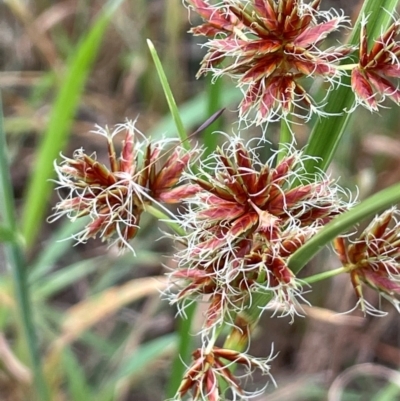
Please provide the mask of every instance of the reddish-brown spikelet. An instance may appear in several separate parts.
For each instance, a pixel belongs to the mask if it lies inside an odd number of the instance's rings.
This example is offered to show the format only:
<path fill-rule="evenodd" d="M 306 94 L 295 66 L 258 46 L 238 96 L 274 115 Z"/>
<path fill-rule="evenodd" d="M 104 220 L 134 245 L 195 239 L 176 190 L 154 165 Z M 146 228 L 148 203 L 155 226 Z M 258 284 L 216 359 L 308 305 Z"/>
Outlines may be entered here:
<path fill-rule="evenodd" d="M 269 362 L 274 358 L 260 359 L 233 350 L 225 349 L 214 346 L 210 351 L 203 348 L 195 350 L 192 355 L 193 359 L 193 363 L 189 367 L 174 399 L 175 400 L 180 400 L 191 392 L 191 399 L 194 401 L 220 401 L 223 391 L 221 388 L 222 383 L 229 388 L 236 397 L 248 396 L 249 394 L 242 389 L 239 379 L 235 377 L 229 367 L 233 365 L 241 365 L 245 367 L 248 375 L 254 370 L 258 370 L 265 375 L 270 375 L 269 371 L 270 369 Z"/>
<path fill-rule="evenodd" d="M 400 22 L 396 21 L 375 41 L 370 51 L 368 53 L 368 39 L 366 21 L 364 21 L 361 31 L 360 38 L 359 59 L 359 63 L 357 67 L 353 69 L 351 79 L 352 88 L 359 102 L 372 111 L 376 111 L 380 102 L 387 96 L 396 103 L 400 105 L 400 91 L 397 84 L 386 78 L 400 78 L 400 62 L 399 58 L 400 52 L 400 44 L 398 37 L 400 30 Z"/>
<path fill-rule="evenodd" d="M 171 273 L 172 283 L 178 284 L 179 292 L 171 294 L 171 301 L 183 304 L 206 297 L 210 304 L 205 315 L 204 330 L 209 330 L 224 321 L 230 321 L 232 317 L 250 305 L 254 293 L 271 291 L 279 301 L 286 303 L 285 313 L 296 313 L 294 297 L 301 294 L 301 286 L 297 285 L 295 276 L 287 266 L 287 259 L 321 227 L 346 208 L 347 204 L 338 197 L 339 188 L 331 183 L 324 175 L 310 181 L 303 177 L 303 160 L 300 152 L 290 152 L 274 166 L 274 159 L 262 164 L 255 152 L 247 149 L 239 138 L 232 138 L 230 143 L 213 153 L 200 171 L 201 179 L 197 174 L 189 176 L 198 188 L 195 197 L 187 198 L 188 212 L 184 217 L 187 226 L 191 231 L 186 239 L 185 248 L 178 254 L 179 268 Z"/>
<path fill-rule="evenodd" d="M 400 294 L 400 225 L 396 218 L 399 213 L 393 208 L 376 217 L 371 223 L 356 240 L 350 243 L 343 237 L 340 237 L 335 240 L 335 247 L 337 252 L 344 267 L 348 269 L 355 292 L 360 302 L 364 312 L 376 312 L 364 300 L 362 290 L 362 282 L 376 290 L 386 298 L 399 310 L 399 302 L 397 298 Z"/>
<path fill-rule="evenodd" d="M 196 210 L 194 217 L 200 223 L 206 225 L 206 230 L 211 230 L 213 239 L 219 239 L 228 241 L 233 244 L 236 240 L 244 237 L 249 238 L 255 232 L 270 234 L 266 239 L 271 240 L 275 235 L 278 228 L 283 228 L 289 224 L 295 224 L 299 226 L 307 226 L 323 224 L 339 212 L 337 199 L 331 197 L 332 188 L 328 180 L 301 183 L 292 188 L 291 184 L 299 166 L 299 153 L 284 157 L 274 168 L 267 163 L 263 165 L 250 154 L 240 141 L 229 155 L 220 150 L 215 153 L 218 165 L 215 174 L 208 174 L 207 181 L 193 177 L 194 182 L 202 189 L 197 194 L 201 203 Z M 215 246 L 215 242 L 210 242 L 209 247 Z"/>
<path fill-rule="evenodd" d="M 106 129 L 100 129 L 95 132 L 107 138 L 109 168 L 96 160 L 96 156 L 89 156 L 81 149 L 75 152 L 73 159 L 63 157 L 64 161 L 60 166 L 56 166 L 58 177 L 60 196 L 63 196 L 62 189 L 69 188 L 69 194 L 57 204 L 53 220 L 65 214 L 73 220 L 89 214 L 92 220 L 78 236 L 79 240 L 84 241 L 99 234 L 102 239 L 116 241 L 121 247 L 128 246 L 128 241 L 135 236 L 139 227 L 140 217 L 146 206 L 153 202 L 176 203 L 188 196 L 193 196 L 197 189 L 194 185 L 180 185 L 179 181 L 193 153 L 184 151 L 178 148 L 171 152 L 163 149 L 166 143 L 162 141 L 153 144 L 142 137 L 143 141 L 139 141 L 137 136 L 142 134 L 138 132 L 132 123 L 117 126 L 112 134 Z M 119 158 L 115 150 L 113 139 L 114 135 L 124 130 L 126 131 Z M 164 165 L 160 163 L 165 159 Z"/>
<path fill-rule="evenodd" d="M 308 76 L 321 77 L 328 82 L 338 75 L 335 63 L 349 54 L 353 49 L 349 47 L 339 47 L 321 50 L 320 46 L 327 36 L 347 22 L 345 17 L 318 10 L 321 1 L 317 0 L 308 5 L 301 0 L 252 0 L 244 2 L 239 0 L 227 0 L 211 6 L 208 1 L 186 0 L 203 19 L 206 23 L 190 30 L 193 34 L 206 36 L 211 38 L 206 44 L 208 51 L 203 60 L 199 75 L 212 72 L 218 76 L 225 73 L 237 79 L 239 86 L 245 87 L 245 95 L 240 107 L 240 115 L 245 119 L 252 109 L 256 112 L 255 122 L 273 121 L 294 110 L 295 104 L 306 110 L 304 117 L 308 118 L 313 111 L 317 111 L 316 104 L 300 83 L 300 79 Z M 220 64 L 225 61 L 225 65 Z"/>

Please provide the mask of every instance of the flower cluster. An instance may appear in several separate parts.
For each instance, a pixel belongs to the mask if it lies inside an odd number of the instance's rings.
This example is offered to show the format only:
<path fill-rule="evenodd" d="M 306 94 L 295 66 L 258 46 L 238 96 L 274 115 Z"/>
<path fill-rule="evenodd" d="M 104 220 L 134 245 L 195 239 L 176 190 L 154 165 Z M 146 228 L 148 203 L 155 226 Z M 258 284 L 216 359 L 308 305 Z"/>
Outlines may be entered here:
<path fill-rule="evenodd" d="M 262 163 L 257 154 L 257 150 L 245 145 L 239 138 L 230 138 L 225 147 L 219 149 L 206 160 L 199 174 L 188 175 L 195 186 L 200 188 L 193 197 L 188 197 L 185 201 L 189 210 L 183 217 L 184 227 L 189 233 L 186 239 L 186 247 L 179 255 L 179 269 L 171 273 L 172 280 L 180 281 L 181 291 L 171 296 L 173 302 L 179 302 L 184 305 L 194 299 L 211 298 L 204 327 L 205 331 L 224 321 L 231 321 L 228 315 L 238 313 L 250 302 L 252 293 L 272 291 L 280 306 L 285 305 L 284 313 L 294 314 L 297 302 L 294 297 L 301 294 L 301 287 L 287 265 L 287 258 L 302 245 L 326 223 L 347 208 L 347 202 L 341 198 L 342 190 L 322 174 L 309 180 L 304 177 L 303 163 L 306 158 L 301 152 L 291 151 L 280 160 L 279 152 L 266 163 Z"/>
<path fill-rule="evenodd" d="M 335 240 L 335 247 L 344 266 L 348 271 L 350 275 L 352 284 L 362 309 L 364 313 L 368 313 L 380 315 L 383 313 L 375 308 L 364 299 L 362 288 L 362 283 L 364 283 L 380 293 L 383 297 L 389 300 L 396 308 L 400 313 L 400 303 L 399 299 L 400 293 L 400 221 L 398 220 L 399 212 L 394 207 L 377 216 L 356 240 L 350 242 L 343 237 L 340 237 Z"/>
<path fill-rule="evenodd" d="M 113 131 L 99 127 L 95 133 L 106 137 L 108 146 L 109 167 L 99 162 L 95 154 L 90 156 L 85 153 L 83 149 L 75 151 L 73 158 L 63 157 L 64 161 L 59 165 L 54 165 L 58 176 L 58 188 L 61 200 L 56 206 L 56 212 L 49 218 L 52 221 L 66 214 L 71 220 L 90 215 L 91 222 L 75 237 L 83 243 L 89 238 L 98 235 L 104 240 L 116 241 L 120 247 L 130 247 L 129 240 L 135 237 L 139 227 L 140 218 L 147 205 L 153 202 L 161 203 L 176 203 L 185 197 L 191 195 L 190 191 L 194 188 L 179 183 L 181 175 L 194 153 L 185 151 L 178 146 L 172 151 L 164 150 L 169 141 L 150 142 L 136 129 L 133 121 L 125 124 L 117 125 Z M 119 158 L 114 148 L 113 137 L 121 132 L 125 132 L 125 138 Z M 162 162 L 166 153 L 166 160 Z"/>
<path fill-rule="evenodd" d="M 319 11 L 321 0 L 314 0 L 309 5 L 300 0 L 225 0 L 213 5 L 206 0 L 186 0 L 203 19 L 205 23 L 192 29 L 192 34 L 205 36 L 211 39 L 205 44 L 209 51 L 203 60 L 199 75 L 211 72 L 216 76 L 226 74 L 236 79 L 239 87 L 244 89 L 245 94 L 240 106 L 240 116 L 245 119 L 252 111 L 256 112 L 255 123 L 260 124 L 266 121 L 274 121 L 290 113 L 299 113 L 307 119 L 314 112 L 322 112 L 309 93 L 305 90 L 301 81 L 305 77 L 320 78 L 331 83 L 336 82 L 339 74 L 336 64 L 351 52 L 353 48 L 344 46 L 322 49 L 321 45 L 330 33 L 347 24 L 348 19 L 334 10 Z"/>
<path fill-rule="evenodd" d="M 65 215 L 73 220 L 87 215 L 91 220 L 76 237 L 80 242 L 96 236 L 132 249 L 129 242 L 137 234 L 142 213 L 152 210 L 153 202 L 169 213 L 163 204 L 182 203 L 173 221 L 178 223 L 180 249 L 176 253 L 177 265 L 169 274 L 170 282 L 166 297 L 183 313 L 190 302 L 207 302 L 202 331 L 202 347 L 192 352 L 193 359 L 172 401 L 189 398 L 194 401 L 220 401 L 229 394 L 233 400 L 245 400 L 262 393 L 265 387 L 252 393 L 243 390 L 241 381 L 256 370 L 269 377 L 272 354 L 266 359 L 252 357 L 242 350 L 249 345 L 251 332 L 263 309 L 269 309 L 293 317 L 302 312 L 304 284 L 289 267 L 289 258 L 335 217 L 353 206 L 348 194 L 324 172 L 308 173 L 304 163 L 312 158 L 284 143 L 265 163 L 259 155 L 270 147 L 264 139 L 253 139 L 247 143 L 239 136 L 225 134 L 227 141 L 197 165 L 192 162 L 198 150 L 187 151 L 167 140 L 152 142 L 136 129 L 134 122 L 118 125 L 112 131 L 100 128 L 94 132 L 107 138 L 109 165 L 105 165 L 81 149 L 55 167 L 58 175 L 58 190 L 61 199 L 51 220 Z M 368 49 L 367 18 L 362 23 L 358 63 L 338 65 L 356 49 L 350 46 L 325 47 L 327 36 L 350 23 L 346 17 L 335 10 L 321 11 L 319 0 L 186 0 L 190 8 L 199 14 L 204 22 L 190 30 L 195 35 L 205 36 L 207 53 L 202 61 L 198 76 L 212 72 L 215 78 L 225 75 L 235 79 L 244 96 L 239 107 L 239 120 L 257 125 L 295 116 L 308 120 L 314 112 L 323 115 L 323 101 L 313 100 L 307 81 L 320 81 L 328 92 L 341 82 L 342 74 L 351 74 L 351 87 L 359 104 L 375 111 L 386 96 L 400 104 L 400 91 L 393 80 L 400 77 L 400 42 L 396 39 L 400 32 L 400 22 L 396 21 Z M 366 301 L 363 294 L 363 284 L 370 286 L 400 310 L 400 212 L 393 208 L 374 219 L 356 240 L 341 235 L 335 241 L 335 248 L 344 267 L 338 271 L 348 273 L 363 313 L 383 314 Z M 119 156 L 114 147 L 114 137 L 124 131 L 125 136 Z M 215 346 L 226 325 L 231 331 L 222 348 Z M 219 116 L 217 111 L 195 134 Z M 236 366 L 243 371 L 235 373 Z M 292 127 L 284 121 L 290 132 Z"/>
<path fill-rule="evenodd" d="M 224 382 L 232 392 L 232 400 L 243 399 L 249 395 L 241 387 L 238 377 L 234 375 L 230 369 L 232 365 L 245 368 L 246 372 L 241 378 L 243 379 L 248 376 L 252 376 L 254 370 L 258 370 L 262 375 L 267 375 L 272 379 L 270 372 L 270 363 L 273 358 L 272 353 L 269 358 L 255 358 L 243 353 L 214 346 L 211 350 L 198 349 L 193 352 L 193 363 L 188 369 L 175 397 L 172 401 L 178 401 L 191 391 L 193 401 L 201 401 L 205 400 L 214 401 L 218 401 L 222 399 L 221 382 Z M 262 394 L 266 386 L 259 390 L 250 394 L 253 397 L 258 394 Z"/>
<path fill-rule="evenodd" d="M 399 59 L 400 53 L 400 43 L 397 38 L 400 32 L 400 21 L 394 22 L 374 43 L 370 51 L 368 53 L 368 39 L 366 21 L 362 24 L 359 54 L 359 62 L 356 68 L 352 69 L 352 88 L 357 97 L 359 103 L 363 104 L 367 108 L 372 111 L 378 110 L 378 104 L 388 97 L 396 103 L 400 104 L 400 92 L 397 86 L 386 78 L 400 78 L 400 63 Z"/>

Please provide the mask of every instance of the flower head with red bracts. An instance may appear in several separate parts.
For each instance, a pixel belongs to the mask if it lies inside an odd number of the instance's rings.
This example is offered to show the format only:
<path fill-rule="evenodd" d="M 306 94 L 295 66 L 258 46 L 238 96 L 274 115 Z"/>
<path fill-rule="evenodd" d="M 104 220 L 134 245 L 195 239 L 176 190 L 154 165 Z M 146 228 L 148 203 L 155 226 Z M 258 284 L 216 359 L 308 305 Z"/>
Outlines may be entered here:
<path fill-rule="evenodd" d="M 193 197 L 188 197 L 185 201 L 190 209 L 184 220 L 188 229 L 195 233 L 189 238 L 195 238 L 196 246 L 192 247 L 192 256 L 198 255 L 202 258 L 211 253 L 225 254 L 230 252 L 237 242 L 250 238 L 255 232 L 269 242 L 282 241 L 287 233 L 291 233 L 291 229 L 300 228 L 306 232 L 322 226 L 334 216 L 342 212 L 347 204 L 341 198 L 341 189 L 322 173 L 308 180 L 305 175 L 304 162 L 309 158 L 298 151 L 289 149 L 284 158 L 278 160 L 279 152 L 275 154 L 265 163 L 260 160 L 257 149 L 243 143 L 242 139 L 232 136 L 223 146 L 210 155 L 200 168 L 200 174 L 187 174 L 188 178 L 200 188 Z"/>
<path fill-rule="evenodd" d="M 89 238 L 98 235 L 104 240 L 116 241 L 120 247 L 130 247 L 129 242 L 138 232 L 140 217 L 146 206 L 154 202 L 161 203 L 177 203 L 186 196 L 193 195 L 190 191 L 195 188 L 179 184 L 181 176 L 193 153 L 186 152 L 178 146 L 171 152 L 163 151 L 169 141 L 149 142 L 135 127 L 135 122 L 128 122 L 117 126 L 111 133 L 108 128 L 99 128 L 94 133 L 107 137 L 108 149 L 109 167 L 99 162 L 95 154 L 89 157 L 82 148 L 74 152 L 73 158 L 68 158 L 63 156 L 64 160 L 60 165 L 54 165 L 58 176 L 58 190 L 62 200 L 55 206 L 56 211 L 50 218 L 50 222 L 66 214 L 72 220 L 89 215 L 91 220 L 84 230 L 75 236 L 82 243 Z M 125 138 L 120 154 L 118 158 L 113 144 L 113 139 L 119 132 L 125 132 Z M 169 155 L 162 164 L 164 153 Z M 65 189 L 69 190 L 64 198 Z"/>
<path fill-rule="evenodd" d="M 297 151 L 288 151 L 287 155 L 276 163 L 276 155 L 266 163 L 262 163 L 257 154 L 257 149 L 249 150 L 240 138 L 230 137 L 228 143 L 209 157 L 200 169 L 200 174 L 188 174 L 189 178 L 199 189 L 194 197 L 189 197 L 184 201 L 189 210 L 181 219 L 188 234 L 184 249 L 178 253 L 179 268 L 170 274 L 172 284 L 178 282 L 179 292 L 170 296 L 170 300 L 185 305 L 193 300 L 208 297 L 209 303 L 204 327 L 205 331 L 225 321 L 232 322 L 231 315 L 239 312 L 251 303 L 252 293 L 269 292 L 274 293 L 275 307 L 284 305 L 283 314 L 293 315 L 297 304 L 295 298 L 301 295 L 301 285 L 287 266 L 287 259 L 327 222 L 347 208 L 349 204 L 341 198 L 341 189 L 322 174 L 311 179 L 304 178 L 303 162 L 307 158 Z"/>
<path fill-rule="evenodd" d="M 212 72 L 216 77 L 226 74 L 238 80 L 238 86 L 244 90 L 244 98 L 240 105 L 240 115 L 242 119 L 254 121 L 258 124 L 267 121 L 275 121 L 291 112 L 308 119 L 313 112 L 323 113 L 302 84 L 301 79 L 307 77 L 319 77 L 331 83 L 337 82 L 339 73 L 335 64 L 354 50 L 349 47 L 333 47 L 322 51 L 320 46 L 329 34 L 348 23 L 347 18 L 334 11 L 319 11 L 320 0 L 315 0 L 308 4 L 301 0 L 223 0 L 214 5 L 205 0 L 186 0 L 206 22 L 190 31 L 196 35 L 203 35 L 211 39 L 205 44 L 208 50 L 198 75 Z M 256 114 L 255 118 L 251 117 L 254 110 Z"/>
<path fill-rule="evenodd" d="M 375 290 L 394 305 L 400 313 L 400 221 L 398 220 L 400 212 L 394 208 L 386 211 L 379 216 L 375 217 L 371 223 L 355 241 L 351 242 L 343 237 L 340 237 L 335 240 L 335 247 L 344 266 L 348 271 L 350 275 L 352 284 L 362 309 L 364 313 L 369 313 L 375 315 L 386 314 L 375 308 L 364 299 L 362 288 L 362 282 Z"/>
<path fill-rule="evenodd" d="M 232 400 L 247 400 L 263 393 L 265 389 L 266 385 L 261 389 L 252 392 L 246 391 L 242 388 L 241 381 L 246 377 L 252 375 L 255 370 L 258 370 L 261 374 L 266 375 L 273 379 L 270 373 L 270 363 L 273 359 L 272 352 L 269 358 L 256 358 L 244 353 L 239 352 L 214 346 L 209 350 L 205 348 L 198 349 L 193 352 L 193 362 L 188 368 L 179 388 L 177 394 L 171 401 L 181 401 L 187 394 L 191 393 L 191 400 L 196 401 L 218 401 L 222 400 L 225 393 L 221 386 L 226 386 L 231 391 Z M 245 372 L 240 378 L 234 375 L 230 369 L 232 366 L 245 368 Z"/>
<path fill-rule="evenodd" d="M 195 256 L 188 261 L 186 250 L 179 255 L 180 263 L 180 268 L 170 273 L 170 279 L 173 284 L 169 298 L 172 303 L 177 303 L 182 310 L 194 300 L 201 302 L 205 297 L 208 301 L 208 305 L 203 326 L 203 332 L 207 333 L 214 327 L 225 323 L 234 325 L 235 315 L 251 307 L 253 294 L 263 294 L 272 298 L 264 310 L 272 309 L 284 316 L 289 315 L 293 318 L 295 314 L 300 315 L 302 310 L 299 301 L 308 302 L 302 297 L 303 287 L 289 268 L 287 264 L 289 256 L 295 252 L 311 235 L 311 230 L 307 233 L 302 230 L 291 230 L 291 234 L 284 232 L 285 240 L 272 242 L 265 241 L 265 237 L 255 234 L 237 244 L 230 253 L 213 260 L 206 259 L 202 261 Z M 180 291 L 174 292 L 177 286 Z"/>
<path fill-rule="evenodd" d="M 390 80 L 400 78 L 400 42 L 398 38 L 400 31 L 400 21 L 395 21 L 374 43 L 368 52 L 367 18 L 364 18 L 361 30 L 359 64 L 352 71 L 351 81 L 353 90 L 359 103 L 372 111 L 377 111 L 379 103 L 381 103 L 387 96 L 396 103 L 400 105 L 400 91 L 397 85 Z"/>

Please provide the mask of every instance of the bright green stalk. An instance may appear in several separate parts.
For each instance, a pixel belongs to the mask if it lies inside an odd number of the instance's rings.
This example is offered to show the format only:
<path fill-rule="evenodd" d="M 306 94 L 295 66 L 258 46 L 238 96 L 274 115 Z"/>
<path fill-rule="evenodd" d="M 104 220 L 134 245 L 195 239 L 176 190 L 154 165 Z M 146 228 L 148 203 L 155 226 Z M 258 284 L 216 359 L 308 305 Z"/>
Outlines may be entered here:
<path fill-rule="evenodd" d="M 286 156 L 288 149 L 288 145 L 290 145 L 291 144 L 293 140 L 293 136 L 290 125 L 290 122 L 284 118 L 282 118 L 281 123 L 280 131 L 279 150 L 277 161 L 278 163 Z"/>
<path fill-rule="evenodd" d="M 301 281 L 310 284 L 324 280 L 333 277 L 342 273 L 345 273 L 349 270 L 344 267 L 339 268 L 323 272 L 304 278 L 300 279 L 303 280 Z"/>
<path fill-rule="evenodd" d="M 196 310 L 196 305 L 194 302 L 186 307 L 185 312 L 186 318 L 179 318 L 177 325 L 177 332 L 179 336 L 178 345 L 178 355 L 174 359 L 172 365 L 168 384 L 167 386 L 166 397 L 171 398 L 175 395 L 184 376 L 186 368 L 184 363 L 188 363 L 192 349 L 191 345 L 192 341 L 191 329 L 193 317 Z"/>
<path fill-rule="evenodd" d="M 339 235 L 345 232 L 364 219 L 370 217 L 379 212 L 387 208 L 400 202 L 400 184 L 396 184 L 373 195 L 350 210 L 340 215 L 330 222 L 305 244 L 294 253 L 289 259 L 288 266 L 296 274 L 301 270 L 310 259 L 314 256 L 327 244 Z"/>
<path fill-rule="evenodd" d="M 23 334 L 30 360 L 36 392 L 34 397 L 39 401 L 45 401 L 49 400 L 49 395 L 44 377 L 42 371 L 40 358 L 32 313 L 29 287 L 27 283 L 26 265 L 22 249 L 18 241 L 5 245 L 5 252 L 13 281 L 18 314 L 22 328 Z M 8 229 L 16 235 L 18 231 L 13 196 L 12 186 L 9 171 L 7 152 L 7 146 L 5 134 L 3 127 L 3 119 L 1 99 L 0 100 L 0 213 L 3 221 Z"/>
<path fill-rule="evenodd" d="M 17 239 L 16 238 L 15 232 L 10 229 L 9 228 L 2 225 L 0 225 L 0 243 L 3 242 L 13 242 Z"/>

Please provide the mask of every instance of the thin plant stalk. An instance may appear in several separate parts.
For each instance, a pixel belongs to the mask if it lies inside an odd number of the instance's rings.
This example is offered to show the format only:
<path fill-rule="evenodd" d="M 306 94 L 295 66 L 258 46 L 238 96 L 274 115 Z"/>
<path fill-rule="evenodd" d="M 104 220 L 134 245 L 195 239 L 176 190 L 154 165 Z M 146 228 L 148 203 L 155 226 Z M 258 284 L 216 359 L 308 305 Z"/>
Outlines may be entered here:
<path fill-rule="evenodd" d="M 211 116 L 215 112 L 223 107 L 222 105 L 221 98 L 223 87 L 223 79 L 219 79 L 214 82 L 209 82 L 207 89 L 207 116 Z M 222 123 L 222 119 L 217 119 L 216 121 L 204 130 L 203 134 L 205 151 L 203 155 L 204 158 L 208 156 L 212 152 L 216 149 L 218 140 L 218 136 L 214 133 L 220 129 L 221 129 Z"/>
<path fill-rule="evenodd" d="M 184 363 L 189 360 L 192 340 L 190 333 L 192 323 L 196 309 L 196 304 L 193 303 L 185 309 L 185 317 L 180 317 L 177 324 L 178 342 L 178 352 L 172 364 L 172 369 L 167 388 L 167 397 L 172 397 L 178 389 L 186 368 Z M 156 50 L 152 42 L 148 38 L 147 43 L 157 71 L 163 90 L 181 142 L 184 149 L 189 150 L 190 146 L 187 134 L 185 129 L 175 100 L 161 62 L 159 58 Z"/>
<path fill-rule="evenodd" d="M 278 163 L 284 158 L 287 153 L 290 144 L 292 143 L 293 139 L 293 134 L 291 129 L 289 120 L 288 120 L 284 118 L 281 121 L 280 131 L 279 150 L 277 161 Z"/>
<path fill-rule="evenodd" d="M 14 285 L 14 293 L 17 305 L 18 314 L 30 361 L 36 393 L 36 398 L 41 401 L 45 401 L 50 400 L 46 383 L 43 375 L 35 328 L 33 321 L 32 305 L 29 286 L 27 280 L 26 264 L 21 244 L 17 241 L 5 245 L 5 251 Z M 3 127 L 2 103 L 0 98 L 0 213 L 4 222 L 12 232 L 18 233 L 11 181 L 9 170 L 5 133 Z"/>

